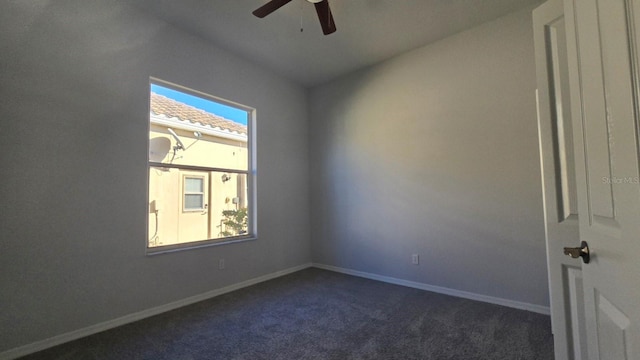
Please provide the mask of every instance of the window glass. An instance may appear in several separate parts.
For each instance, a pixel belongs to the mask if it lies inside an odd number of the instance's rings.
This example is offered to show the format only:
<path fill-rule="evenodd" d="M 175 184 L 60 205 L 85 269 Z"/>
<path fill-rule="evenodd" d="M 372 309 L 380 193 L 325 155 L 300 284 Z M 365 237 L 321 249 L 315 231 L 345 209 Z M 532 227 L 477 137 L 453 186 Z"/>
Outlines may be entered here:
<path fill-rule="evenodd" d="M 251 186 L 252 178 L 251 153 L 250 132 L 252 117 L 252 110 L 194 91 L 156 81 L 152 81 L 150 88 L 149 151 L 149 178 L 148 193 L 149 197 L 148 248 L 157 249 L 187 247 L 194 243 L 199 246 L 203 243 L 214 243 L 256 237 L 252 225 L 253 194 Z"/>

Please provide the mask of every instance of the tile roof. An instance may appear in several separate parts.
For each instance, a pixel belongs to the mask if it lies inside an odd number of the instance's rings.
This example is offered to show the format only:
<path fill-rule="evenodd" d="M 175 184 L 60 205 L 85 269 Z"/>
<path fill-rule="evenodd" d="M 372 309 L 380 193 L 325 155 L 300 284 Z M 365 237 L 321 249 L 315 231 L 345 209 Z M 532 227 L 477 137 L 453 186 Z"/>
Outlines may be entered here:
<path fill-rule="evenodd" d="M 155 93 L 151 92 L 150 107 L 151 113 L 157 115 L 169 118 L 177 118 L 183 121 L 188 121 L 195 124 L 217 128 L 241 134 L 247 134 L 247 126 L 194 107 Z"/>

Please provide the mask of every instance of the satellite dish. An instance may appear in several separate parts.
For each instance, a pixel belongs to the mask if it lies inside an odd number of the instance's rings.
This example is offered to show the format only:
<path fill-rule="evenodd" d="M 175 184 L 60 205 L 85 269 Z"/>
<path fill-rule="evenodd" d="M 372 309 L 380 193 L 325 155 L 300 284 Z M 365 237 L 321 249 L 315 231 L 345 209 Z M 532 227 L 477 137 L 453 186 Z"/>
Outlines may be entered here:
<path fill-rule="evenodd" d="M 169 152 L 171 148 L 171 143 L 169 139 L 165 137 L 157 137 L 150 139 L 149 146 L 149 161 L 156 162 L 162 162 L 163 160 Z"/>
<path fill-rule="evenodd" d="M 184 144 L 182 142 L 178 136 L 173 129 L 169 128 L 167 128 L 167 129 L 171 135 L 172 135 L 175 140 L 177 144 L 175 147 L 176 150 L 180 149 L 184 150 L 185 148 Z"/>

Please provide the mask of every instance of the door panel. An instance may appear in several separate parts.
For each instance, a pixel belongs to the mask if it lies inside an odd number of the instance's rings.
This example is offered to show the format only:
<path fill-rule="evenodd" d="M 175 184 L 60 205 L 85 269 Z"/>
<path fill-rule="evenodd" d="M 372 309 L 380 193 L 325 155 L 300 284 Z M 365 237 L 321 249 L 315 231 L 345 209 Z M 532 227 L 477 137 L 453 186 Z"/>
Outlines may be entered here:
<path fill-rule="evenodd" d="M 587 173 L 587 196 L 589 204 L 588 211 L 589 219 L 593 222 L 599 219 L 606 223 L 606 219 L 613 219 L 612 187 L 602 178 L 611 178 L 610 150 L 608 141 L 597 141 L 609 138 L 609 129 L 606 120 L 606 109 L 603 79 L 598 76 L 583 76 L 583 74 L 601 74 L 603 65 L 600 50 L 600 39 L 597 27 L 589 24 L 597 24 L 597 4 L 591 0 L 575 1 L 576 32 L 580 34 L 579 43 L 579 66 L 578 70 L 581 76 L 581 90 L 585 97 L 592 99 L 582 104 L 585 113 L 590 115 L 583 118 L 584 124 L 584 152 L 587 157 L 591 154 L 601 154 L 602 156 L 595 157 L 585 169 Z"/>
<path fill-rule="evenodd" d="M 600 357 L 604 359 L 631 359 L 632 350 L 629 344 L 631 343 L 629 327 L 631 323 L 630 319 L 606 298 L 601 294 L 596 291 L 597 317 L 597 323 L 599 336 L 598 341 Z"/>
<path fill-rule="evenodd" d="M 573 147 L 568 76 L 565 27 L 564 16 L 560 16 L 545 25 L 545 41 L 547 45 L 547 64 L 550 90 L 549 97 L 550 114 L 552 119 L 553 145 L 556 182 L 555 186 L 558 194 L 558 220 L 561 222 L 568 219 L 573 215 L 577 216 L 577 195 L 575 185 L 575 177 Z"/>
<path fill-rule="evenodd" d="M 570 346 L 573 351 L 573 359 L 587 359 L 586 327 L 584 314 L 585 312 L 584 289 L 582 271 L 580 268 L 571 267 L 567 267 L 567 272 L 569 296 L 570 300 L 569 300 L 571 312 L 571 330 L 572 338 L 569 340 L 574 343 Z"/>

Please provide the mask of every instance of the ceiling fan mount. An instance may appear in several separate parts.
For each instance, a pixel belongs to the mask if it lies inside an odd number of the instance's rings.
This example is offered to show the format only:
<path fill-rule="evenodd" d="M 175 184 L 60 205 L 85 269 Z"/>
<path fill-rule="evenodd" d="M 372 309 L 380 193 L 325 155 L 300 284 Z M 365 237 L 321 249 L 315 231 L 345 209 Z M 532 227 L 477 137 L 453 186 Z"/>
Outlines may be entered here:
<path fill-rule="evenodd" d="M 328 35 L 336 31 L 336 27 L 330 8 L 328 0 L 305 0 L 314 4 L 324 35 Z M 293 0 L 272 0 L 254 11 L 253 13 L 256 17 L 263 18 L 283 6 L 292 1 Z"/>

